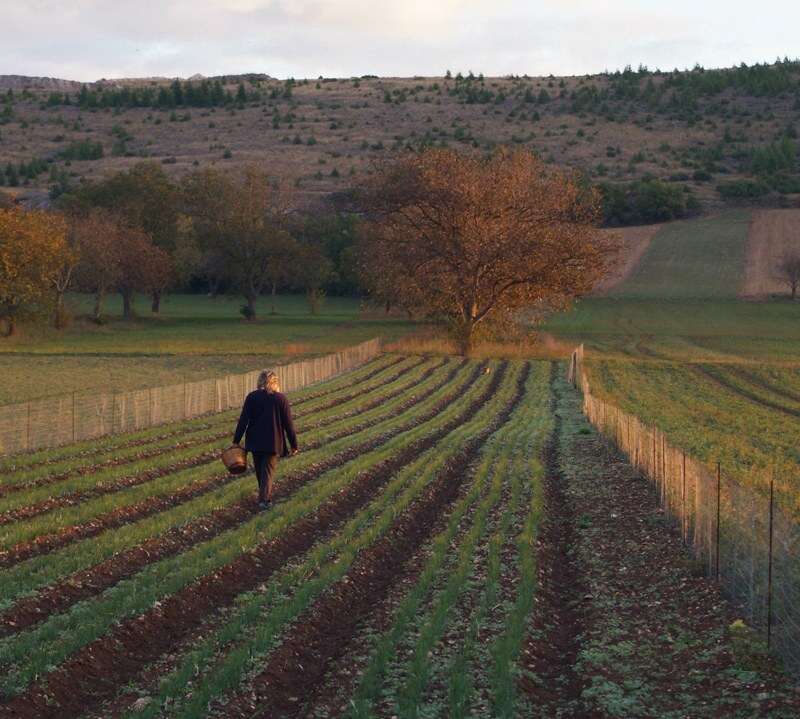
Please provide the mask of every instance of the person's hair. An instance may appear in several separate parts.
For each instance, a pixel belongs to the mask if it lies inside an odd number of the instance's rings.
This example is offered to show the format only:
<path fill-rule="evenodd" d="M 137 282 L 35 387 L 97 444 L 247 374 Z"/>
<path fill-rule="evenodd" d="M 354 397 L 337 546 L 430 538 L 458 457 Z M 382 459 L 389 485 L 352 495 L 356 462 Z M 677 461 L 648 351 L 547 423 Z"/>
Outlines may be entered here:
<path fill-rule="evenodd" d="M 264 370 L 260 372 L 257 382 L 257 388 L 265 390 L 269 392 L 276 392 L 280 391 L 278 375 L 272 371 Z"/>

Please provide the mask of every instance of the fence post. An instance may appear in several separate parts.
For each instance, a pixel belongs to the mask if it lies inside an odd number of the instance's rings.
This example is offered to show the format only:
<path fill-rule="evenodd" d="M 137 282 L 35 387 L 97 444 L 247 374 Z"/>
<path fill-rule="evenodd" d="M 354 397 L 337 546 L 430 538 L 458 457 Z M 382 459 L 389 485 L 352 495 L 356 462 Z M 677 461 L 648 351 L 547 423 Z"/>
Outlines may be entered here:
<path fill-rule="evenodd" d="M 26 432 L 26 450 L 31 450 L 31 439 L 30 435 L 31 429 L 31 404 L 30 399 L 27 403 L 27 409 Z"/>
<path fill-rule="evenodd" d="M 77 392 L 73 391 L 72 396 L 72 438 L 73 444 L 76 440 L 76 393 Z"/>
<path fill-rule="evenodd" d="M 686 536 L 688 532 L 688 528 L 686 500 L 686 454 L 684 450 L 682 450 L 682 520 L 681 524 L 682 528 L 682 538 L 685 545 L 686 542 Z"/>
<path fill-rule="evenodd" d="M 153 411 L 152 390 L 151 386 L 148 390 L 149 417 L 149 421 L 148 426 L 153 426 Z"/>
<path fill-rule="evenodd" d="M 187 407 L 187 393 L 186 382 L 184 378 L 183 387 L 183 412 L 182 414 L 184 419 L 186 419 L 188 414 Z"/>
<path fill-rule="evenodd" d="M 768 571 L 767 604 L 767 648 L 771 648 L 772 624 L 772 586 L 773 564 L 773 537 L 774 515 L 774 468 L 771 473 L 770 482 L 769 521 L 769 548 Z"/>
<path fill-rule="evenodd" d="M 716 518 L 716 537 L 715 560 L 715 576 L 717 580 L 719 580 L 720 570 L 720 525 L 721 485 L 721 468 L 720 461 L 717 461 L 716 473 L 717 475 L 717 495 Z"/>

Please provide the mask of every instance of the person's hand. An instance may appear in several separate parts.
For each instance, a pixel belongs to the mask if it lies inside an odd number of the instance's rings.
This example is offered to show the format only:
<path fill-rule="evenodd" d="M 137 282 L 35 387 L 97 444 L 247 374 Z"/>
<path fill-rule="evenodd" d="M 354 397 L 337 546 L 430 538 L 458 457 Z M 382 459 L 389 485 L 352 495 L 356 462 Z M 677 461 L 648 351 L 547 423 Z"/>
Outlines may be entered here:
<path fill-rule="evenodd" d="M 290 454 L 290 456 L 294 456 L 298 454 L 299 450 L 299 448 L 293 448 Z"/>

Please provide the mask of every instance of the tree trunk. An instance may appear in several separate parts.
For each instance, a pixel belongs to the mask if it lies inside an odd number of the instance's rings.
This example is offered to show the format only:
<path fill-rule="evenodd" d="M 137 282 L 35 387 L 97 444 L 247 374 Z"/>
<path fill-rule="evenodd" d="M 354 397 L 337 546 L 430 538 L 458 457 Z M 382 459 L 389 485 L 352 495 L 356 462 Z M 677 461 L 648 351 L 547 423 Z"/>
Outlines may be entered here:
<path fill-rule="evenodd" d="M 56 295 L 54 313 L 53 321 L 56 329 L 61 329 L 65 326 L 64 315 L 64 291 L 56 291 Z"/>
<path fill-rule="evenodd" d="M 102 320 L 102 309 L 104 297 L 104 291 L 100 290 L 95 293 L 95 300 L 93 312 L 93 318 L 96 323 L 100 323 Z"/>
<path fill-rule="evenodd" d="M 470 319 L 463 321 L 456 326 L 455 331 L 457 347 L 460 355 L 465 357 L 468 356 L 473 346 L 474 322 Z"/>
<path fill-rule="evenodd" d="M 6 315 L 1 317 L 0 318 L 0 336 L 5 337 L 10 337 L 14 335 L 16 330 L 16 323 L 14 315 Z"/>
<path fill-rule="evenodd" d="M 791 298 L 793 301 L 796 300 L 797 294 L 798 283 L 796 282 L 791 284 Z"/>
<path fill-rule="evenodd" d="M 219 282 L 219 278 L 215 277 L 209 277 L 208 280 L 209 289 L 208 296 L 213 299 L 217 298 L 218 292 Z"/>
<path fill-rule="evenodd" d="M 151 294 L 151 312 L 154 314 L 159 314 L 160 310 L 161 290 L 154 290 Z"/>
<path fill-rule="evenodd" d="M 272 304 L 271 309 L 271 315 L 277 315 L 275 301 L 276 303 L 276 283 L 273 282 L 271 288 L 271 300 Z"/>
<path fill-rule="evenodd" d="M 257 298 L 255 294 L 248 294 L 246 298 L 248 310 L 248 314 L 247 319 L 250 321 L 256 321 L 256 300 Z"/>
<path fill-rule="evenodd" d="M 132 319 L 133 315 L 133 291 L 125 289 L 120 291 L 122 296 L 123 302 L 123 318 L 127 320 Z"/>

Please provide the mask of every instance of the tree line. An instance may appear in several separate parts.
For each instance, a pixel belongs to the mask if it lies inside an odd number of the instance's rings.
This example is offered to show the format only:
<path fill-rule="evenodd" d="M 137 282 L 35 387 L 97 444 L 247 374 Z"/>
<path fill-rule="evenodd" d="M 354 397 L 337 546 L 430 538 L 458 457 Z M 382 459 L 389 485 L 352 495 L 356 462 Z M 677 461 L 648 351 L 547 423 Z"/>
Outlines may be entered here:
<path fill-rule="evenodd" d="M 63 196 L 58 212 L 0 209 L 0 311 L 8 334 L 23 311 L 51 305 L 58 323 L 65 292 L 73 287 L 95 294 L 94 319 L 102 320 L 103 301 L 109 292 L 121 293 L 126 316 L 132 315 L 135 292 L 149 292 L 154 313 L 166 287 L 201 281 L 210 292 L 235 291 L 245 300 L 241 313 L 250 321 L 256 318 L 258 298 L 281 287 L 303 288 L 314 313 L 328 288 L 355 289 L 385 307 L 446 325 L 461 352 L 467 354 L 478 338 L 526 333 L 544 314 L 564 308 L 575 298 L 591 291 L 612 262 L 617 247 L 613 238 L 597 231 L 602 219 L 601 194 L 573 173 L 552 168 L 527 150 L 501 148 L 490 154 L 464 154 L 446 148 L 431 148 L 385 160 L 359 181 L 350 194 L 352 214 L 307 216 L 296 211 L 291 194 L 254 164 L 229 175 L 213 169 L 197 170 L 175 185 L 157 164 L 144 163 Z"/>
<path fill-rule="evenodd" d="M 63 300 L 70 289 L 94 294 L 93 320 L 104 322 L 104 302 L 110 293 L 120 293 L 125 318 L 134 317 L 136 293 L 149 294 L 152 313 L 159 313 L 162 294 L 170 288 L 187 291 L 236 292 L 245 300 L 241 312 L 246 319 L 256 320 L 258 297 L 268 292 L 274 298 L 279 290 L 305 291 L 311 312 L 316 313 L 327 293 L 354 294 L 360 290 L 354 270 L 355 225 L 352 217 L 327 212 L 311 216 L 296 211 L 291 194 L 256 166 L 247 166 L 241 174 L 228 174 L 212 169 L 198 170 L 175 184 L 156 162 L 144 162 L 95 182 L 86 182 L 72 192 L 62 195 L 52 211 L 27 211 L 8 202 L 0 210 L 0 318 L 3 334 L 12 334 L 20 317 L 50 314 L 55 327 L 62 327 L 70 320 Z"/>

